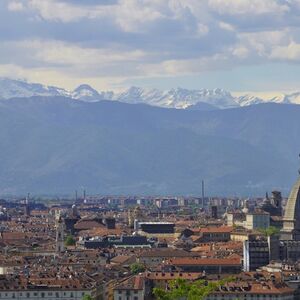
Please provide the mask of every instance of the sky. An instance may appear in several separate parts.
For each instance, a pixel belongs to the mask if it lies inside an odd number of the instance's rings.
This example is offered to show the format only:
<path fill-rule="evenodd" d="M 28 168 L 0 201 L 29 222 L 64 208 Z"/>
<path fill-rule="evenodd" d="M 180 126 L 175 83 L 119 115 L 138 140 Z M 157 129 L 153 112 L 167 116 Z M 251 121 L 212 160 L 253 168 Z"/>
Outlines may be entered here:
<path fill-rule="evenodd" d="M 204 88 L 222 88 L 235 92 L 251 91 L 256 92 L 292 91 L 299 90 L 300 72 L 300 0 L 0 0 L 0 77 L 21 78 L 30 81 L 72 89 L 82 83 L 88 83 L 99 90 L 116 89 L 133 85 L 165 89 L 180 87 L 193 89 Z"/>

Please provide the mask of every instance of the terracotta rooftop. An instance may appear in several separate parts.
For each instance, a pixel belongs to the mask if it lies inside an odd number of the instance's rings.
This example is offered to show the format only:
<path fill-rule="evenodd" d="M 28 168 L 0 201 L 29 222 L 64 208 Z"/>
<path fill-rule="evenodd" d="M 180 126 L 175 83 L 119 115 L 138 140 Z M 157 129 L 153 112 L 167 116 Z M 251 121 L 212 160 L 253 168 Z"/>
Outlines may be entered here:
<path fill-rule="evenodd" d="M 235 266 L 241 265 L 241 261 L 240 257 L 236 257 L 218 258 L 191 258 L 185 257 L 187 258 L 175 258 L 168 261 L 169 264 L 174 265 L 200 265 L 221 266 L 230 266 L 237 265 Z"/>
<path fill-rule="evenodd" d="M 231 233 L 233 231 L 233 227 L 227 226 L 222 226 L 218 227 L 210 227 L 196 228 L 192 228 L 191 230 L 196 233 Z"/>
<path fill-rule="evenodd" d="M 148 272 L 150 273 L 145 273 L 145 277 L 148 279 L 153 280 L 172 280 L 180 278 L 188 280 L 196 280 L 200 278 L 200 277 L 204 275 L 201 273 L 196 273 L 178 272 Z"/>
<path fill-rule="evenodd" d="M 139 275 L 135 275 L 122 281 L 117 285 L 114 288 L 114 290 L 143 290 L 144 286 L 144 278 Z"/>

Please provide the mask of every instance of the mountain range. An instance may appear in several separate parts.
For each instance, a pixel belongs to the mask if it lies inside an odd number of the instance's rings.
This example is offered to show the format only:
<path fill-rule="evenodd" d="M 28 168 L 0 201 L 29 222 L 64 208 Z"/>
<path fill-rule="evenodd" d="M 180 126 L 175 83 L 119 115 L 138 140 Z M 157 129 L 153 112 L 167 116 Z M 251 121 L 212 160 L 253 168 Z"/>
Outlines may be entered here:
<path fill-rule="evenodd" d="M 76 97 L 89 97 L 89 89 L 82 88 L 74 92 L 72 98 L 59 95 L 48 96 L 55 91 L 39 86 L 34 86 L 44 96 L 20 97 L 16 89 L 14 98 L 0 102 L 0 194 L 24 194 L 28 192 L 35 194 L 73 194 L 74 190 L 86 189 L 89 193 L 112 194 L 201 195 L 201 179 L 205 180 L 207 195 L 261 195 L 275 188 L 286 194 L 297 176 L 298 163 L 297 159 L 300 146 L 300 106 L 271 103 L 224 109 L 213 109 L 212 104 L 204 105 L 206 109 L 172 109 L 140 104 L 130 104 L 117 101 L 78 101 Z"/>
<path fill-rule="evenodd" d="M 300 92 L 288 94 L 281 94 L 264 99 L 250 94 L 246 94 L 238 96 L 234 96 L 229 92 L 223 89 L 218 88 L 210 90 L 204 88 L 196 90 L 192 90 L 180 88 L 176 88 L 164 91 L 156 89 L 143 88 L 137 87 L 131 87 L 122 92 L 104 91 L 99 92 L 87 84 L 82 84 L 72 91 L 52 86 L 47 86 L 36 83 L 32 83 L 22 80 L 15 80 L 4 78 L 0 80 L 0 99 L 7 99 L 19 97 L 46 96 L 60 96 L 69 97 L 73 99 L 89 102 L 96 102 L 104 100 L 110 100 L 133 104 L 140 103 L 161 107 L 183 109 L 189 108 L 194 110 L 221 109 L 238 107 L 264 103 L 268 102 L 284 104 L 300 104 Z M 206 105 L 201 105 L 201 103 L 209 104 L 210 108 Z"/>

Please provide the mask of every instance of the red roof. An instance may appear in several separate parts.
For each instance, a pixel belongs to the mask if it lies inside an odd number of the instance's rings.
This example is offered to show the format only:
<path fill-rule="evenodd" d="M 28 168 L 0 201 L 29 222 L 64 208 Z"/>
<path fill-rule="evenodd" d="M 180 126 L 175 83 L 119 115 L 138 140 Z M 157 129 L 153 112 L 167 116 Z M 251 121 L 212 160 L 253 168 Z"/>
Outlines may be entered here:
<path fill-rule="evenodd" d="M 182 258 L 176 258 L 169 260 L 169 264 L 176 265 L 197 265 L 224 266 L 230 266 L 234 265 L 237 266 L 241 265 L 241 260 L 239 256 L 231 256 L 233 257 L 223 258 L 188 258 L 190 257 Z"/>

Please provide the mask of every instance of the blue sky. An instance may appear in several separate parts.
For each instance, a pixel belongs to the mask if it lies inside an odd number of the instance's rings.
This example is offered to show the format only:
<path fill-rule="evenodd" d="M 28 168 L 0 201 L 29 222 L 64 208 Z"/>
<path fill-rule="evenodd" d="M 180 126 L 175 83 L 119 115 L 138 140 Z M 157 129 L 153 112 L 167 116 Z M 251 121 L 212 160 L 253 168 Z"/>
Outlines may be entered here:
<path fill-rule="evenodd" d="M 31 81 L 71 88 L 75 87 L 81 83 L 88 83 L 98 89 L 116 89 L 133 85 L 152 87 L 164 89 L 178 86 L 193 89 L 218 87 L 237 92 L 248 91 L 286 91 L 299 90 L 300 70 L 300 0 L 63 0 L 0 0 L 0 76 L 15 78 L 24 78 Z"/>

